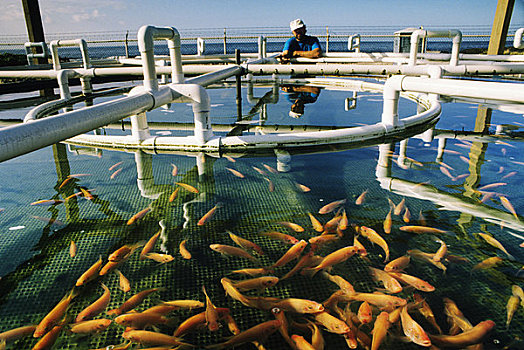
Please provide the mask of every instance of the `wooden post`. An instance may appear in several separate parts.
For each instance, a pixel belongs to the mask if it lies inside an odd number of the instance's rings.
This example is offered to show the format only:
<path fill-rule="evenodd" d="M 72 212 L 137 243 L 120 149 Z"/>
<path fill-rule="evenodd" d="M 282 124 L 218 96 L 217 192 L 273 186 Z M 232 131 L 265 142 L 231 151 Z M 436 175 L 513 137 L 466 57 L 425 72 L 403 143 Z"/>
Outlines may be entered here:
<path fill-rule="evenodd" d="M 40 13 L 38 0 L 22 0 L 23 7 L 25 20 L 28 34 L 28 38 L 30 42 L 45 42 L 44 32 Z M 52 88 L 47 88 L 40 91 L 40 96 L 50 97 L 54 95 L 54 92 Z M 33 58 L 34 64 L 48 64 L 47 60 L 43 58 Z M 32 48 L 33 52 L 36 53 L 35 48 Z"/>
<path fill-rule="evenodd" d="M 489 55 L 494 55 L 503 54 L 505 47 L 507 34 L 510 23 L 511 18 L 514 5 L 514 0 L 498 0 L 496 11 L 491 33 L 490 40 L 487 53 Z"/>

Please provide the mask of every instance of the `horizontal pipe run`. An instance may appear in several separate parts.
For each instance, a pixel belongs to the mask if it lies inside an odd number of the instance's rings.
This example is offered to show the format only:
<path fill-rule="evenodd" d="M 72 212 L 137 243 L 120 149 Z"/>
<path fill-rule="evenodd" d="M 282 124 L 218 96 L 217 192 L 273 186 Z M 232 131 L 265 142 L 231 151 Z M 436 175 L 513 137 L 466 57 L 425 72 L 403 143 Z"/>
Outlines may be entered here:
<path fill-rule="evenodd" d="M 451 66 L 456 66 L 458 63 L 461 40 L 462 40 L 462 33 L 458 30 L 443 30 L 439 31 L 431 30 L 425 30 L 419 29 L 414 31 L 411 35 L 411 43 L 409 60 L 408 64 L 411 66 L 417 65 L 416 64 L 418 49 L 418 45 L 420 40 L 425 37 L 437 37 L 452 38 L 453 40 L 451 56 L 450 63 Z"/>
<path fill-rule="evenodd" d="M 514 83 L 487 82 L 483 81 L 473 81 L 449 79 L 431 79 L 406 76 L 402 78 L 400 86 L 401 91 L 412 91 L 462 97 L 471 98 L 488 98 L 492 100 L 499 100 L 520 103 L 524 103 L 524 84 Z"/>
<path fill-rule="evenodd" d="M 0 129 L 0 162 L 13 158 L 67 139 L 80 134 L 85 133 L 113 122 L 117 122 L 127 116 L 143 112 L 151 108 L 154 104 L 154 100 L 151 94 L 145 92 L 134 96 L 128 96 L 96 105 L 30 122 Z"/>

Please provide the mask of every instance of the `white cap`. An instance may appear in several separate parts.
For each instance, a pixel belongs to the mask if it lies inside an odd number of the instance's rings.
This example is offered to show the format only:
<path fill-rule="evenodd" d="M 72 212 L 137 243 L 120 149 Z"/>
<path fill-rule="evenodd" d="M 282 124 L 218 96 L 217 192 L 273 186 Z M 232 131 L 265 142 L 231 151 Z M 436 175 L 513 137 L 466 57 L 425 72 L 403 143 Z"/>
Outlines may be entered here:
<path fill-rule="evenodd" d="M 296 118 L 300 118 L 302 115 L 301 113 L 297 113 L 293 111 L 290 111 L 289 114 L 290 117 Z"/>
<path fill-rule="evenodd" d="M 291 31 L 293 31 L 300 28 L 305 27 L 305 26 L 304 22 L 300 19 L 296 19 L 292 21 L 291 20 L 290 25 Z"/>

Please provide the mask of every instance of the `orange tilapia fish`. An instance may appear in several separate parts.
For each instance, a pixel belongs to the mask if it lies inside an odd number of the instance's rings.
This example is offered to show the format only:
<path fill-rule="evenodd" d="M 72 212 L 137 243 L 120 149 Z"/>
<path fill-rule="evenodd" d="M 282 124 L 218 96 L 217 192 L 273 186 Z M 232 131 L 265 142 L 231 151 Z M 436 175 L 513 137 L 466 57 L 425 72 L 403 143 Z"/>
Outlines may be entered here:
<path fill-rule="evenodd" d="M 43 200 L 39 200 L 31 203 L 29 204 L 33 206 L 38 205 L 42 205 L 40 206 L 49 205 L 57 205 L 63 203 L 63 201 L 61 200 L 53 200 L 55 199 L 49 200 L 45 199 Z"/>
<path fill-rule="evenodd" d="M 383 283 L 384 286 L 388 292 L 393 293 L 397 293 L 401 292 L 403 288 L 398 281 L 398 280 L 386 272 L 382 270 L 371 267 L 368 267 L 370 274 L 375 281 Z"/>
<path fill-rule="evenodd" d="M 110 179 L 112 180 L 118 176 L 123 169 L 124 168 L 119 168 L 110 175 Z"/>
<path fill-rule="evenodd" d="M 136 343 L 143 343 L 153 345 L 165 345 L 169 346 L 194 347 L 193 345 L 181 342 L 179 338 L 177 338 L 161 333 L 149 331 L 141 330 L 126 330 L 122 335 L 122 337 Z"/>
<path fill-rule="evenodd" d="M 447 246 L 445 242 L 439 239 L 436 239 L 436 242 L 440 243 L 441 245 L 440 247 L 434 255 L 432 259 L 434 260 L 432 261 L 438 262 L 442 260 L 447 254 L 448 251 Z"/>
<path fill-rule="evenodd" d="M 307 193 L 305 192 L 309 192 L 312 190 L 309 187 L 299 183 L 295 182 L 296 187 L 302 192 Z"/>
<path fill-rule="evenodd" d="M 205 311 L 204 311 L 196 315 L 190 317 L 182 322 L 175 331 L 173 335 L 175 337 L 179 337 L 194 330 L 198 329 L 205 325 L 206 320 L 205 317 Z M 220 317 L 223 317 L 231 311 L 227 308 L 217 308 Z"/>
<path fill-rule="evenodd" d="M 361 235 L 365 237 L 373 243 L 377 244 L 378 245 L 384 250 L 385 254 L 385 258 L 384 262 L 390 261 L 389 260 L 389 248 L 386 242 L 377 232 L 370 228 L 365 226 L 361 226 L 359 231 Z"/>
<path fill-rule="evenodd" d="M 258 262 L 258 260 L 253 256 L 243 249 L 232 246 L 220 244 L 211 244 L 210 247 L 213 250 L 222 254 L 223 255 L 235 256 L 244 258 L 248 259 L 252 261 Z"/>
<path fill-rule="evenodd" d="M 383 228 L 385 233 L 389 234 L 391 233 L 392 223 L 392 210 L 391 207 L 383 223 Z"/>
<path fill-rule="evenodd" d="M 407 304 L 406 300 L 401 298 L 376 292 L 374 293 L 356 293 L 347 297 L 350 299 L 362 301 L 366 301 L 370 304 L 374 305 L 380 308 L 387 307 L 396 307 L 403 306 Z"/>
<path fill-rule="evenodd" d="M 108 261 L 113 262 L 119 262 L 123 260 L 128 258 L 135 250 L 144 245 L 143 241 L 140 241 L 140 242 L 132 244 L 127 244 L 121 247 L 110 254 L 108 258 Z"/>
<path fill-rule="evenodd" d="M 389 272 L 390 275 L 402 282 L 406 284 L 410 285 L 419 290 L 427 292 L 431 292 L 435 290 L 435 287 L 430 284 L 427 282 L 417 277 L 402 273 L 398 272 Z"/>
<path fill-rule="evenodd" d="M 235 281 L 231 280 L 232 285 L 238 290 L 242 292 L 243 291 L 247 291 L 255 289 L 260 290 L 271 287 L 275 285 L 279 282 L 279 278 L 274 276 L 263 276 L 239 281 Z"/>
<path fill-rule="evenodd" d="M 503 259 L 500 257 L 495 256 L 497 257 L 492 257 L 488 258 L 477 264 L 471 269 L 473 270 L 482 269 L 486 269 L 494 267 L 503 262 Z"/>
<path fill-rule="evenodd" d="M 290 270 L 283 276 L 279 279 L 282 281 L 294 275 L 305 267 L 308 267 L 312 265 L 315 265 L 316 261 L 314 254 L 314 252 L 311 248 L 311 250 L 302 256 L 294 267 Z M 322 259 L 321 257 L 319 261 Z"/>
<path fill-rule="evenodd" d="M 88 190 L 82 187 L 80 187 L 80 190 L 85 198 L 88 200 L 93 200 L 95 198 L 90 192 L 90 190 Z"/>
<path fill-rule="evenodd" d="M 367 189 L 361 193 L 358 197 L 355 202 L 356 205 L 362 205 L 364 203 L 366 195 L 367 195 L 368 191 Z"/>
<path fill-rule="evenodd" d="M 317 219 L 309 212 L 307 212 L 308 215 L 312 224 L 314 230 L 318 232 L 323 232 L 323 226 L 318 219 Z"/>
<path fill-rule="evenodd" d="M 344 199 L 340 200 L 334 201 L 325 205 L 320 209 L 318 213 L 321 214 L 326 214 L 331 212 L 337 208 L 338 207 L 346 203 L 347 199 Z"/>
<path fill-rule="evenodd" d="M 205 286 L 203 286 L 202 289 L 206 299 L 206 306 L 205 315 L 207 326 L 210 331 L 216 331 L 220 328 L 219 319 L 220 317 L 216 307 L 212 302 L 208 295 L 206 291 Z"/>
<path fill-rule="evenodd" d="M 519 220 L 519 218 L 513 206 L 509 200 L 505 197 L 501 195 L 499 195 L 499 199 L 500 199 L 502 205 L 518 220 Z"/>
<path fill-rule="evenodd" d="M 70 331 L 77 334 L 89 334 L 103 331 L 107 329 L 112 322 L 112 320 L 108 319 L 97 319 L 95 320 L 90 320 L 78 322 L 74 323 L 71 327 Z"/>
<path fill-rule="evenodd" d="M 506 307 L 507 312 L 506 329 L 508 329 L 511 321 L 515 313 L 519 306 L 520 300 L 521 299 L 517 296 L 513 295 L 512 294 L 508 300 Z"/>
<path fill-rule="evenodd" d="M 290 235 L 275 231 L 270 231 L 268 232 L 260 232 L 259 234 L 267 237 L 273 239 L 278 240 L 284 243 L 293 245 L 300 241 L 296 238 Z"/>
<path fill-rule="evenodd" d="M 94 302 L 80 312 L 76 317 L 75 322 L 80 322 L 90 320 L 94 317 L 102 312 L 108 305 L 110 301 L 110 291 L 107 286 L 102 283 L 101 285 L 105 292 Z"/>
<path fill-rule="evenodd" d="M 361 324 L 366 324 L 371 322 L 372 320 L 372 310 L 370 304 L 365 301 L 364 300 L 359 307 L 357 314 L 358 320 L 359 320 Z"/>
<path fill-rule="evenodd" d="M 267 268 L 246 268 L 244 269 L 234 270 L 230 273 L 246 275 L 252 276 L 252 277 L 266 274 L 270 272 L 272 272 L 273 271 Z"/>
<path fill-rule="evenodd" d="M 73 241 L 71 241 L 69 251 L 69 253 L 71 257 L 75 257 L 77 253 L 77 246 L 75 242 Z"/>
<path fill-rule="evenodd" d="M 62 299 L 40 322 L 34 330 L 33 337 L 37 338 L 42 336 L 47 333 L 60 322 L 61 319 L 63 318 L 67 311 L 73 298 L 77 295 L 74 289 L 65 296 Z"/>
<path fill-rule="evenodd" d="M 246 249 L 247 250 L 252 250 L 256 252 L 256 253 L 260 255 L 264 255 L 264 253 L 260 247 L 260 246 L 231 232 L 227 230 L 226 231 L 232 240 L 242 248 Z"/>
<path fill-rule="evenodd" d="M 230 338 L 225 342 L 208 346 L 205 348 L 210 349 L 225 349 L 235 347 L 244 343 L 266 339 L 270 335 L 278 330 L 282 324 L 282 321 L 278 320 L 271 320 L 257 325 L 246 330 Z"/>
<path fill-rule="evenodd" d="M 181 187 L 190 192 L 195 193 L 199 193 L 199 190 L 191 185 L 180 182 L 176 182 L 175 184 Z"/>
<path fill-rule="evenodd" d="M 160 290 L 160 288 L 153 288 L 144 290 L 134 295 L 127 300 L 118 308 L 107 311 L 107 315 L 115 315 L 117 316 L 125 313 L 133 309 L 141 303 L 146 297 L 155 292 Z"/>
<path fill-rule="evenodd" d="M 487 320 L 479 323 L 468 331 L 465 331 L 456 335 L 428 335 L 432 343 L 433 344 L 439 347 L 443 347 L 464 348 L 468 346 L 481 343 L 491 330 L 494 328 L 495 324 L 492 320 Z"/>
<path fill-rule="evenodd" d="M 127 221 L 127 225 L 131 225 L 135 223 L 137 221 L 141 219 L 148 213 L 152 210 L 150 207 L 148 207 L 144 209 L 135 214 Z"/>
<path fill-rule="evenodd" d="M 141 260 L 145 259 L 145 255 L 151 252 L 158 238 L 163 231 L 164 230 L 164 226 L 161 225 L 162 229 L 160 230 L 151 237 L 146 243 L 143 247 L 141 252 L 140 255 L 140 260 Z"/>
<path fill-rule="evenodd" d="M 274 184 L 269 178 L 265 177 L 264 178 L 268 183 L 268 188 L 269 192 L 274 192 L 275 188 Z"/>
<path fill-rule="evenodd" d="M 146 327 L 164 324 L 167 324 L 169 320 L 165 317 L 163 315 L 151 312 L 136 312 L 118 316 L 114 319 L 115 323 L 123 326 L 130 327 L 136 329 L 143 329 Z"/>
<path fill-rule="evenodd" d="M 263 166 L 269 171 L 274 174 L 277 174 L 278 172 L 277 170 L 270 166 L 264 163 L 263 162 Z"/>
<path fill-rule="evenodd" d="M 219 202 L 203 216 L 200 219 L 197 223 L 198 226 L 202 226 L 203 225 L 207 222 L 212 219 L 215 214 L 216 210 L 223 207 L 223 203 Z"/>
<path fill-rule="evenodd" d="M 323 307 L 319 311 L 317 310 L 312 311 L 315 322 L 322 325 L 328 331 L 332 333 L 340 334 L 344 334 L 350 332 L 349 326 L 345 322 L 338 318 L 332 315 L 325 311 Z"/>
<path fill-rule="evenodd" d="M 489 244 L 496 248 L 500 249 L 501 250 L 511 258 L 513 258 L 500 242 L 493 237 L 487 234 L 483 233 L 478 233 L 478 235 L 482 238 Z"/>
<path fill-rule="evenodd" d="M 103 263 L 102 257 L 100 257 L 98 261 L 95 263 L 88 269 L 78 278 L 76 282 L 76 286 L 80 286 L 90 281 L 98 276 Z"/>
<path fill-rule="evenodd" d="M 145 258 L 155 261 L 162 264 L 165 263 L 170 262 L 174 260 L 174 258 L 172 255 L 159 253 L 158 253 L 151 252 L 144 255 Z"/>
<path fill-rule="evenodd" d="M 405 255 L 393 260 L 387 264 L 384 268 L 384 271 L 389 272 L 395 272 L 402 271 L 409 265 L 410 261 L 410 257 L 409 255 Z"/>
<path fill-rule="evenodd" d="M 399 216 L 404 209 L 405 205 L 405 198 L 403 198 L 399 204 L 395 206 L 393 213 L 395 215 Z"/>
<path fill-rule="evenodd" d="M 403 226 L 399 228 L 402 231 L 411 233 L 422 234 L 438 234 L 447 233 L 445 232 L 447 231 L 438 229 L 431 227 L 413 225 L 411 226 Z"/>
<path fill-rule="evenodd" d="M 340 221 L 339 220 L 337 229 L 342 231 L 346 230 L 349 224 L 349 221 L 345 209 L 342 210 L 342 215 Z"/>
<path fill-rule="evenodd" d="M 422 346 L 427 347 L 431 346 L 431 342 L 428 336 L 422 327 L 416 322 L 412 318 L 407 311 L 407 306 L 403 306 L 400 314 L 403 332 L 411 341 L 418 345 Z"/>
<path fill-rule="evenodd" d="M 417 310 L 433 327 L 437 330 L 439 334 L 442 334 L 442 331 L 440 327 L 436 321 L 434 314 L 428 303 L 418 293 L 414 293 L 413 295 L 414 301 L 418 306 Z"/>
<path fill-rule="evenodd" d="M 499 182 L 497 183 L 493 183 L 482 186 L 476 189 L 479 191 L 480 191 L 496 187 L 503 186 L 507 185 L 508 184 L 503 182 Z"/>
<path fill-rule="evenodd" d="M 14 341 L 26 336 L 33 334 L 37 326 L 38 325 L 29 325 L 27 326 L 23 326 L 8 330 L 1 333 L 0 334 L 0 339 L 5 341 L 8 342 Z"/>
<path fill-rule="evenodd" d="M 347 281 L 343 278 L 337 275 L 331 275 L 323 270 L 322 275 L 332 282 L 336 284 L 344 293 L 350 295 L 355 293 L 355 290 L 353 286 Z"/>
<path fill-rule="evenodd" d="M 192 258 L 192 256 L 188 249 L 186 247 L 187 240 L 184 240 L 180 242 L 179 248 L 179 252 L 184 259 L 188 260 Z"/>
<path fill-rule="evenodd" d="M 389 321 L 389 314 L 386 312 L 381 312 L 375 321 L 372 333 L 373 334 L 371 346 L 371 350 L 379 350 L 380 346 L 386 337 L 388 329 L 391 325 Z"/>
<path fill-rule="evenodd" d="M 276 222 L 277 224 L 288 227 L 289 228 L 296 232 L 304 232 L 304 228 L 297 224 L 291 222 L 283 221 L 279 221 L 281 222 Z"/>
<path fill-rule="evenodd" d="M 246 177 L 240 172 L 236 170 L 231 168 L 225 167 L 225 169 L 229 171 L 234 175 L 237 177 L 242 178 Z"/>
<path fill-rule="evenodd" d="M 280 267 L 285 265 L 289 262 L 299 257 L 300 255 L 307 245 L 307 243 L 305 240 L 301 240 L 295 244 L 291 247 L 288 250 L 280 259 L 271 266 L 271 269 L 274 269 L 276 267 Z"/>
<path fill-rule="evenodd" d="M 118 162 L 114 164 L 110 167 L 109 166 L 108 171 L 112 171 L 123 163 L 123 161 L 119 161 L 121 162 Z"/>
<path fill-rule="evenodd" d="M 254 166 L 251 167 L 261 175 L 263 176 L 267 176 L 267 173 L 259 168 Z"/>
<path fill-rule="evenodd" d="M 411 218 L 411 215 L 409 210 L 407 206 L 406 206 L 403 217 L 403 221 L 406 223 L 409 223 Z"/>
<path fill-rule="evenodd" d="M 178 168 L 175 164 L 171 164 L 172 168 L 172 173 L 171 171 L 172 176 L 177 176 L 178 174 Z"/>
<path fill-rule="evenodd" d="M 307 268 L 303 269 L 304 274 L 309 272 L 313 275 L 319 271 L 330 267 L 337 264 L 344 262 L 352 256 L 357 252 L 357 248 L 353 246 L 348 246 L 337 250 L 333 252 L 328 255 L 316 266 L 311 268 Z"/>
<path fill-rule="evenodd" d="M 129 280 L 125 277 L 121 271 L 116 269 L 115 272 L 118 274 L 119 278 L 119 288 L 125 293 L 126 293 L 131 290 L 131 286 Z"/>
<path fill-rule="evenodd" d="M 180 187 L 177 187 L 171 194 L 168 199 L 168 200 L 170 203 L 174 201 L 176 198 L 180 189 Z"/>

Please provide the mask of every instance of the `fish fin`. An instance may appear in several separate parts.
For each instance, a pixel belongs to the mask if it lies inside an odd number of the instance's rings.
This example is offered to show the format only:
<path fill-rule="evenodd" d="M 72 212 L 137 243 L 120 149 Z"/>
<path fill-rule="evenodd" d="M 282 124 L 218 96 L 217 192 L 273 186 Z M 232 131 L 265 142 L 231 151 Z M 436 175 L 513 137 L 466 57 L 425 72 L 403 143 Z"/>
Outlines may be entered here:
<path fill-rule="evenodd" d="M 321 269 L 311 268 L 303 268 L 300 272 L 300 274 L 306 276 L 310 277 L 314 277 L 314 275 Z"/>

